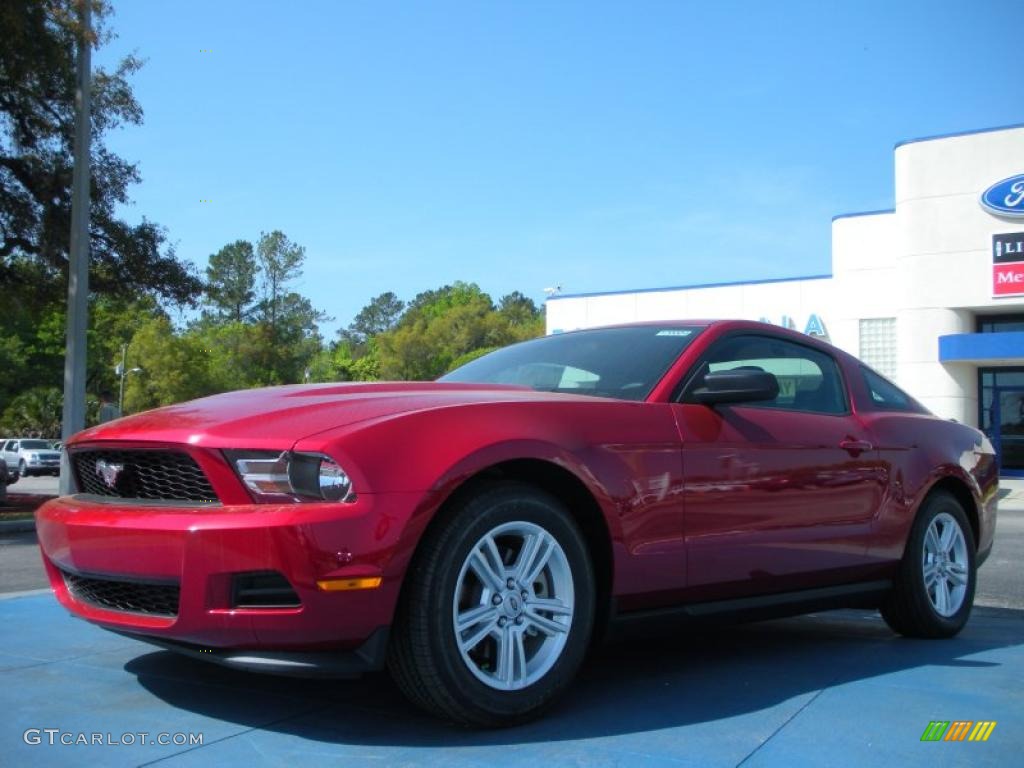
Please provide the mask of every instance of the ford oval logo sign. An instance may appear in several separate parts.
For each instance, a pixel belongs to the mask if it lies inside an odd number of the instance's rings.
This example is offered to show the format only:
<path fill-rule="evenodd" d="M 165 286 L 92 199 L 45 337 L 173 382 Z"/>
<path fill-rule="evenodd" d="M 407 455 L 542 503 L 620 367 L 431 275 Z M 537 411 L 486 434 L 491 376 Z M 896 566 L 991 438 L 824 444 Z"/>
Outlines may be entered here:
<path fill-rule="evenodd" d="M 981 196 L 981 205 L 990 212 L 1001 216 L 1024 217 L 1024 174 L 1019 174 L 998 182 L 989 187 Z"/>

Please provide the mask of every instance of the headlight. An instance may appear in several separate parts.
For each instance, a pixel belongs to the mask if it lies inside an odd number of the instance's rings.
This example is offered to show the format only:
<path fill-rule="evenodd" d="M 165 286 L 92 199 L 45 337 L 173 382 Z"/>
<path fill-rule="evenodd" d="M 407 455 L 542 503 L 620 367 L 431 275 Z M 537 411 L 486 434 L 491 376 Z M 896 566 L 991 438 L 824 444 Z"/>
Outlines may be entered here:
<path fill-rule="evenodd" d="M 347 502 L 355 499 L 350 478 L 334 460 L 324 455 L 288 452 L 262 451 L 224 451 L 226 455 L 246 487 L 258 502 L 305 501 L 328 501 Z"/>

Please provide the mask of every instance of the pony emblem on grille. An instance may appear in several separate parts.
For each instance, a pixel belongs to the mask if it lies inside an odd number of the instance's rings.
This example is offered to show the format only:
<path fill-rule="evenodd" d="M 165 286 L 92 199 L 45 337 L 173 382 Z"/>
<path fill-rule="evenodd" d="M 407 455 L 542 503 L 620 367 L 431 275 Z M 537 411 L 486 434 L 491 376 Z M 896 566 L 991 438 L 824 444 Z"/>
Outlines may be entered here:
<path fill-rule="evenodd" d="M 103 481 L 108 487 L 112 489 L 116 488 L 117 481 L 124 468 L 124 464 L 110 462 L 101 459 L 95 463 L 95 472 Z"/>

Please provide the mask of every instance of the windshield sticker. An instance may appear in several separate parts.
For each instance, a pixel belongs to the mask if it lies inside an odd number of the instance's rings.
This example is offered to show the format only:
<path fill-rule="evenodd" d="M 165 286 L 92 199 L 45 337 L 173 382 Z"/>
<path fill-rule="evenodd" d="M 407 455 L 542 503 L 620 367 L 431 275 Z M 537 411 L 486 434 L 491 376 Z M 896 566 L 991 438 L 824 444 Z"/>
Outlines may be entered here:
<path fill-rule="evenodd" d="M 665 329 L 657 332 L 656 336 L 666 336 L 685 337 L 692 334 L 692 330 L 674 329 Z"/>

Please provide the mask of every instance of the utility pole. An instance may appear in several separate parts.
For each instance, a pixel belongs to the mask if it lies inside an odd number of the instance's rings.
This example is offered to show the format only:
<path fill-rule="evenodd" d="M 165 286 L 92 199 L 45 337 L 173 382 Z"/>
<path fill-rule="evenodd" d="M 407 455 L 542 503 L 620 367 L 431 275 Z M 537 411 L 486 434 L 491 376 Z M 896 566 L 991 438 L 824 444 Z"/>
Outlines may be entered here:
<path fill-rule="evenodd" d="M 80 35 L 77 46 L 77 84 L 75 97 L 76 113 L 69 264 L 68 295 L 62 436 L 64 442 L 85 426 L 86 338 L 88 300 L 90 175 L 91 5 L 92 0 L 79 0 Z M 60 488 L 62 494 L 70 493 L 70 467 L 65 449 L 62 453 Z"/>

